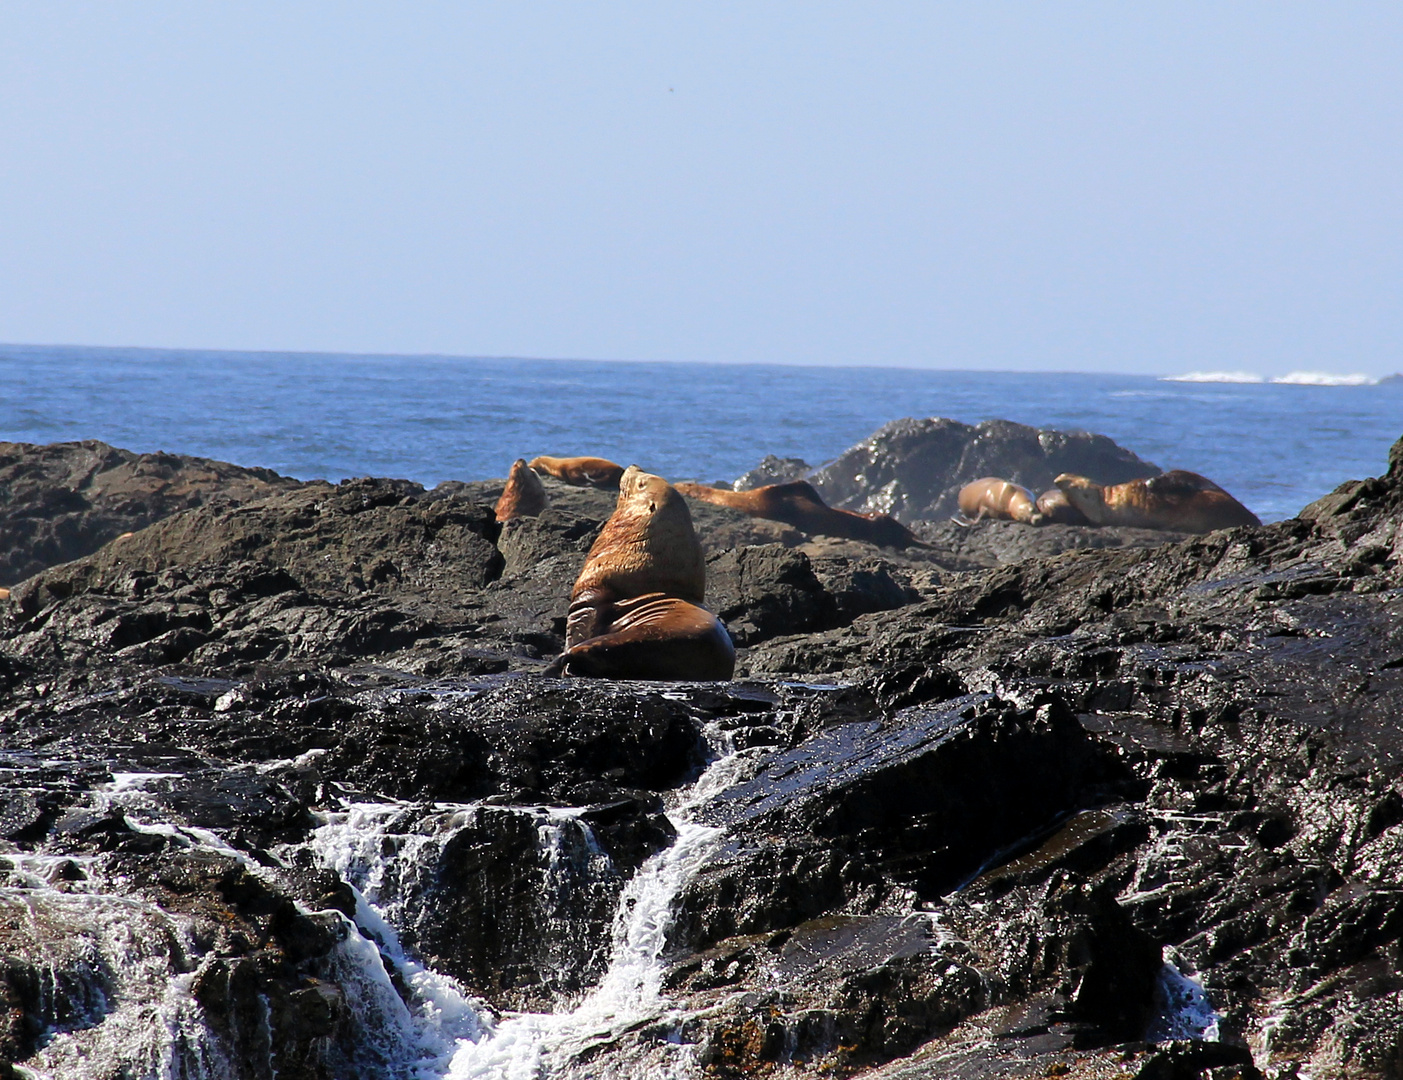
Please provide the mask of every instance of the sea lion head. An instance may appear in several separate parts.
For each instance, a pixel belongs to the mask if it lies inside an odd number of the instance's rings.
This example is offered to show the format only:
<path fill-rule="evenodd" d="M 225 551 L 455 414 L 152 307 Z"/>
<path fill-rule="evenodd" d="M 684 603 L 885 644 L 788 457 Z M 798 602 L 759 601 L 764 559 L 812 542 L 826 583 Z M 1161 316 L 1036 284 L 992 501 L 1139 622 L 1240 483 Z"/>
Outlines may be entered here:
<path fill-rule="evenodd" d="M 1086 525 L 1088 520 L 1083 513 L 1070 503 L 1065 493 L 1056 486 L 1039 495 L 1036 501 L 1036 509 L 1043 522 L 1057 524 Z"/>
<path fill-rule="evenodd" d="M 1068 473 L 1057 475 L 1054 481 L 1055 486 L 1062 491 L 1069 503 L 1093 523 L 1102 520 L 1105 510 L 1105 502 L 1103 486 L 1085 477 Z"/>
<path fill-rule="evenodd" d="M 572 594 L 572 601 L 590 592 L 616 599 L 660 592 L 700 604 L 704 596 L 705 560 L 685 499 L 664 479 L 631 465 L 622 474 L 616 507 L 590 551 Z"/>
<path fill-rule="evenodd" d="M 548 497 L 538 475 L 529 468 L 524 459 L 518 458 L 513 464 L 505 487 L 496 505 L 495 518 L 500 523 L 526 516 L 538 516 L 548 505 Z"/>

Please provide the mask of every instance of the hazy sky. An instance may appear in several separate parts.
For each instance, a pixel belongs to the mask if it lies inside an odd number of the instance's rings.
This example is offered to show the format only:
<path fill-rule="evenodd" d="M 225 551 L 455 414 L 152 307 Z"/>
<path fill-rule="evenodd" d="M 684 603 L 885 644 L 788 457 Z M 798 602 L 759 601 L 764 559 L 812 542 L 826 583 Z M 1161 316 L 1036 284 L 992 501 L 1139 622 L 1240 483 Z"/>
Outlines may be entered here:
<path fill-rule="evenodd" d="M 803 3 L 423 3 L 0 0 L 0 341 L 232 348 L 1158 372 L 1198 369 L 1392 371 L 1403 368 L 1403 4 L 1269 2 Z"/>

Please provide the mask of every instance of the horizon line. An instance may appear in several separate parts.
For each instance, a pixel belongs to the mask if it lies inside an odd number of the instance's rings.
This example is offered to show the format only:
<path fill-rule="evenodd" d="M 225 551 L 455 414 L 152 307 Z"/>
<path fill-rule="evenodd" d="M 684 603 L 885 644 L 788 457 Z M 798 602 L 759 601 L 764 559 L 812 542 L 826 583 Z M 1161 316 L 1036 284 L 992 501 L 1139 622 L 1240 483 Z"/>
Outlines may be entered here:
<path fill-rule="evenodd" d="M 967 374 L 1087 375 L 1153 379 L 1159 381 L 1176 381 L 1247 385 L 1261 384 L 1294 385 L 1263 374 L 1258 380 L 1182 379 L 1186 375 L 1239 375 L 1248 373 L 1243 369 L 1192 368 L 1176 374 L 1095 370 L 1025 368 L 975 368 L 893 363 L 831 362 L 792 360 L 700 360 L 657 358 L 564 357 L 428 352 L 337 351 L 321 349 L 248 349 L 201 346 L 155 346 L 66 343 L 0 342 L 0 349 L 52 350 L 87 349 L 137 353 L 232 354 L 265 357 L 318 357 L 374 360 L 380 359 L 460 361 L 491 361 L 600 364 L 661 364 L 730 367 L 789 367 L 823 369 L 930 371 Z M 1304 373 L 1326 375 L 1353 374 L 1324 369 L 1307 369 L 1296 367 L 1284 375 Z M 1389 373 L 1370 377 L 1375 384 L 1391 377 Z M 1390 373 L 1396 378 L 1403 378 L 1403 373 Z"/>

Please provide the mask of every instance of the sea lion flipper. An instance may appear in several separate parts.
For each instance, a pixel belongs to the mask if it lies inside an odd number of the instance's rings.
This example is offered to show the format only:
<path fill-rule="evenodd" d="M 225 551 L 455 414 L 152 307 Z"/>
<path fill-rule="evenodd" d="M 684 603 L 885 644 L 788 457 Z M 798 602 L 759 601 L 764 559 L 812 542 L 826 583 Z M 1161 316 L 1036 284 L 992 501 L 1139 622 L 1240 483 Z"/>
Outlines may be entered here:
<path fill-rule="evenodd" d="M 735 649 L 728 632 L 714 615 L 698 605 L 659 594 L 619 603 L 622 613 L 603 634 L 572 645 L 556 659 L 564 673 L 599 677 L 704 680 L 728 680 L 734 675 Z"/>

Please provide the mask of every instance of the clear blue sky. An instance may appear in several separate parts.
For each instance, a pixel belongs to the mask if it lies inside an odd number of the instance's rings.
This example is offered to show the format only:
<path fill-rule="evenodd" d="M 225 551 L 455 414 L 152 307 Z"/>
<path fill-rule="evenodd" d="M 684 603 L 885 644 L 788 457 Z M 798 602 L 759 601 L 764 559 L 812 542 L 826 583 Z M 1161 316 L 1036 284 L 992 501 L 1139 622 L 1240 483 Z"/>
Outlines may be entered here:
<path fill-rule="evenodd" d="M 1395 3 L 1179 2 L 608 3 L 105 0 L 0 2 L 0 341 L 261 349 L 858 364 L 1165 373 L 1196 369 L 1391 371 L 1403 368 L 1403 5 Z"/>

